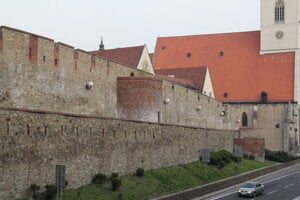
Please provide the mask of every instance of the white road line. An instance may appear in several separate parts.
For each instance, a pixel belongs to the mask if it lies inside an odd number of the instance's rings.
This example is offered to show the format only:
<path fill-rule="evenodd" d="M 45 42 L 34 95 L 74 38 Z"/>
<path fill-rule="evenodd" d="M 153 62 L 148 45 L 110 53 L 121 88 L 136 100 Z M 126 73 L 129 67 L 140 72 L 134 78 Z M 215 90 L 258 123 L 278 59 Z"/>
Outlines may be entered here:
<path fill-rule="evenodd" d="M 268 195 L 278 192 L 278 190 L 275 190 L 273 191 L 266 194 Z"/>
<path fill-rule="evenodd" d="M 292 184 L 284 186 L 284 190 L 285 189 L 289 187 L 291 187 L 295 184 Z"/>

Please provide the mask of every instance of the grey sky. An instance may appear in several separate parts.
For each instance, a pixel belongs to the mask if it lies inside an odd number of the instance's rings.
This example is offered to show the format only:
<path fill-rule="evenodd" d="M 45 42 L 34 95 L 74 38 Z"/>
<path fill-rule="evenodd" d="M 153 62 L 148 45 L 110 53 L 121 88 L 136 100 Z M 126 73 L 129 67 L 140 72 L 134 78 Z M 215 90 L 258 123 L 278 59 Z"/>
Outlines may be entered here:
<path fill-rule="evenodd" d="M 141 0 L 34 0 L 0 0 L 0 25 L 4 25 L 34 33 L 65 43 L 84 50 L 97 50 L 102 34 L 106 49 L 121 47 L 141 45 L 146 44 L 150 52 L 154 50 L 157 36 L 192 35 L 197 34 L 259 30 L 260 28 L 260 0 L 153 0 L 149 1 Z"/>

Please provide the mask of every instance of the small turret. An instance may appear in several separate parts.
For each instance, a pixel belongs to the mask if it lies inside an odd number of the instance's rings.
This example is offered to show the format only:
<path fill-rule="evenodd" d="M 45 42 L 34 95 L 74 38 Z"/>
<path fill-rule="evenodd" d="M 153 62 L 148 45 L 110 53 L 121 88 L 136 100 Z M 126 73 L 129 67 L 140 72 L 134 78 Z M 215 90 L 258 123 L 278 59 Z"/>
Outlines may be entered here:
<path fill-rule="evenodd" d="M 101 42 L 99 46 L 99 50 L 104 50 L 104 48 L 103 37 L 101 37 Z"/>

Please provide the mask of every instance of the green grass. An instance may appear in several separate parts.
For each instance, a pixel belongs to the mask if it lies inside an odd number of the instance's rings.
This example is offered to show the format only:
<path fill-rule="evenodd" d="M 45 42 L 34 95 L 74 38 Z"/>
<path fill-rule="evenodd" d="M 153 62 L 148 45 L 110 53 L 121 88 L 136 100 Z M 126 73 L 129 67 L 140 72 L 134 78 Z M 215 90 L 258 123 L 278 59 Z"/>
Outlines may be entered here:
<path fill-rule="evenodd" d="M 238 168 L 236 163 L 232 162 L 220 170 L 212 165 L 208 165 L 207 172 L 207 178 L 205 178 L 205 174 L 204 172 L 205 166 L 199 161 L 183 165 L 146 171 L 144 177 L 138 177 L 133 175 L 121 176 L 122 186 L 115 192 L 111 191 L 110 181 L 102 186 L 92 185 L 92 184 L 76 189 L 72 189 L 64 191 L 63 196 L 63 200 L 118 200 L 118 194 L 122 194 L 123 200 L 145 200 L 180 191 L 205 184 L 211 182 L 230 177 L 242 173 L 274 164 L 276 162 L 266 161 L 263 163 L 251 160 L 243 159 Z"/>

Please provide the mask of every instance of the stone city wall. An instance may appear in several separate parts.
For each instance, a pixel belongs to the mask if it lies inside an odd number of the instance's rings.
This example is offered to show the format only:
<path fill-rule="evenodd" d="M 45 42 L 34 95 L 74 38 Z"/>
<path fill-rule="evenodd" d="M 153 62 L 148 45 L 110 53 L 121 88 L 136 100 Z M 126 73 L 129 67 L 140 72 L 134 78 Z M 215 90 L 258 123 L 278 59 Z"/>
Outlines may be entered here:
<path fill-rule="evenodd" d="M 72 47 L 62 43 L 56 43 L 51 39 L 6 27 L 0 27 L 0 106 L 17 108 L 36 109 L 51 111 L 55 111 L 79 114 L 89 114 L 106 117 L 117 117 L 117 95 L 116 91 L 117 87 L 117 77 L 128 76 L 135 73 L 135 76 L 152 76 L 151 74 L 116 63 L 97 56 L 93 56 L 87 52 Z M 90 90 L 86 89 L 86 84 L 91 81 L 94 85 Z"/>
<path fill-rule="evenodd" d="M 119 64 L 74 48 L 68 45 L 40 36 L 6 27 L 0 27 L 3 46 L 1 53 L 0 78 L 0 106 L 15 108 L 44 110 L 49 111 L 91 115 L 106 117 L 114 117 L 156 122 L 160 121 L 164 123 L 197 126 L 205 128 L 232 129 L 237 128 L 235 123 L 224 120 L 220 114 L 223 110 L 222 103 L 210 97 L 203 95 L 196 91 L 179 84 L 160 80 L 161 86 L 153 88 L 148 82 L 143 89 L 141 84 L 154 77 L 151 74 Z M 124 101 L 137 102 L 124 112 L 118 108 L 118 92 Z M 86 86 L 89 82 L 93 82 L 93 87 L 88 90 Z M 124 81 L 117 86 L 117 77 Z M 169 104 L 164 104 L 164 99 L 170 99 Z M 130 80 L 135 78 L 140 81 L 131 82 L 128 86 Z"/>
<path fill-rule="evenodd" d="M 235 121 L 239 126 L 240 138 L 249 137 L 265 138 L 265 148 L 272 150 L 283 150 L 289 152 L 297 152 L 299 147 L 299 117 L 298 104 L 280 103 L 256 104 L 245 104 L 231 104 L 228 108 L 228 113 L 230 121 Z M 242 117 L 243 113 L 247 113 L 248 122 L 246 126 L 243 126 L 242 120 L 243 121 Z"/>
<path fill-rule="evenodd" d="M 229 121 L 226 117 L 221 115 L 225 108 L 222 103 L 208 96 L 202 95 L 198 91 L 187 88 L 180 84 L 154 77 L 121 77 L 117 79 L 118 107 L 118 112 L 120 117 L 129 119 L 164 123 L 171 124 L 194 126 L 205 128 L 225 129 L 238 129 L 238 124 Z"/>
<path fill-rule="evenodd" d="M 43 186 L 47 184 L 53 184 L 55 180 L 55 165 L 66 165 L 66 177 L 69 189 L 90 183 L 92 176 L 99 172 L 107 174 L 114 172 L 122 174 L 134 173 L 137 168 L 151 169 L 181 164 L 191 162 L 199 159 L 200 149 L 207 148 L 214 150 L 225 149 L 232 152 L 233 146 L 233 139 L 237 137 L 237 131 L 227 130 L 206 129 L 184 126 L 178 126 L 163 124 L 121 120 L 80 115 L 73 115 L 41 111 L 10 109 L 0 108 L 0 168 L 1 172 L 0 185 L 0 199 L 11 199 L 25 195 L 25 191 L 34 183 Z"/>

